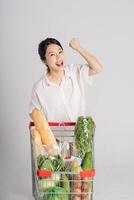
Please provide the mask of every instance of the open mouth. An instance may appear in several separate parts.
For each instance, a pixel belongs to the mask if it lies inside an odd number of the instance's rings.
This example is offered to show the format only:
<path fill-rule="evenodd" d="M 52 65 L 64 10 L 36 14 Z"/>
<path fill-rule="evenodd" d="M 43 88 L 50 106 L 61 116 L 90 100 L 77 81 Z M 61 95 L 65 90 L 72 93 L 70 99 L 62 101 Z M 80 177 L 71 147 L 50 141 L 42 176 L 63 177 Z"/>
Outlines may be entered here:
<path fill-rule="evenodd" d="M 61 62 L 57 62 L 56 65 L 58 67 L 63 67 L 63 61 L 59 61 Z"/>

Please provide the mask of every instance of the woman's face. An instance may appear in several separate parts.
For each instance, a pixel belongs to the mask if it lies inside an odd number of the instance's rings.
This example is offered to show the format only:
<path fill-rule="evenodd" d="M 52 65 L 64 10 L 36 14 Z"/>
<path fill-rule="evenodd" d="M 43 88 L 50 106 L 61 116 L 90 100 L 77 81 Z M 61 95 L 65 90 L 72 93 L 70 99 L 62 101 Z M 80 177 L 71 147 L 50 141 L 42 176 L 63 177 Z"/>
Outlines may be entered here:
<path fill-rule="evenodd" d="M 64 68 L 64 53 L 61 47 L 55 44 L 51 44 L 49 45 L 48 45 L 45 56 L 45 64 L 49 67 L 50 71 L 62 71 Z"/>

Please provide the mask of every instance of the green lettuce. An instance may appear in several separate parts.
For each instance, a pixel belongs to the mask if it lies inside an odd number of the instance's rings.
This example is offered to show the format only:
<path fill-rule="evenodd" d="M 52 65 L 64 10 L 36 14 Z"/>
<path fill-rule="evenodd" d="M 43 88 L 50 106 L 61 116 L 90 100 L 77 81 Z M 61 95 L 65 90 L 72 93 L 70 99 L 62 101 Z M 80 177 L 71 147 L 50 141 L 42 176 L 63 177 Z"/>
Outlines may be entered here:
<path fill-rule="evenodd" d="M 75 134 L 75 143 L 77 154 L 77 155 L 83 159 L 84 157 L 86 152 L 94 151 L 93 150 L 93 139 L 95 131 L 95 127 L 93 119 L 89 116 L 86 117 L 80 116 L 77 121 L 75 127 L 74 136 Z"/>

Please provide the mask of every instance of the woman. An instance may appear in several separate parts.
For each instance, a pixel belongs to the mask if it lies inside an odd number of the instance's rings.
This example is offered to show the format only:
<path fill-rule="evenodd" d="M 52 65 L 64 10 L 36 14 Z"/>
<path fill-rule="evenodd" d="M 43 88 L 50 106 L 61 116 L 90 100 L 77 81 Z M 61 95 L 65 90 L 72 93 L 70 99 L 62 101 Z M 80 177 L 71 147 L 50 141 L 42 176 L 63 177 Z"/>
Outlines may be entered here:
<path fill-rule="evenodd" d="M 48 121 L 55 121 L 59 122 L 68 121 L 77 121 L 78 116 L 85 115 L 85 95 L 84 82 L 91 84 L 93 75 L 100 73 L 102 69 L 101 65 L 95 57 L 93 56 L 83 48 L 81 46 L 78 39 L 74 38 L 70 41 L 69 46 L 80 54 L 84 58 L 87 63 L 83 65 L 81 64 L 77 64 L 65 65 L 64 60 L 64 53 L 63 48 L 58 40 L 51 38 L 47 38 L 40 43 L 38 49 L 39 54 L 41 59 L 47 68 L 45 72 L 41 78 L 33 87 L 32 96 L 30 106 L 30 114 L 35 107 L 39 109 L 43 112 L 45 116 Z"/>

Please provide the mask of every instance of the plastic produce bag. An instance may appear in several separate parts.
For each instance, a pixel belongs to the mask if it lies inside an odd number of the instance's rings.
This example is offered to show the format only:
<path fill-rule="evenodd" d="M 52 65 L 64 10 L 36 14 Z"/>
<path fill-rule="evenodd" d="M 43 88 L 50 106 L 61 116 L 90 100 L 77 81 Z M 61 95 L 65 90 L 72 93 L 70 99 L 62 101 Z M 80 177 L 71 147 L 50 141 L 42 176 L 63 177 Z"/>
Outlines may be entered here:
<path fill-rule="evenodd" d="M 75 134 L 75 143 L 77 155 L 83 159 L 85 155 L 86 152 L 90 152 L 93 151 L 93 139 L 95 131 L 95 125 L 93 119 L 89 116 L 85 117 L 82 116 L 78 117 L 75 127 L 74 136 Z"/>

